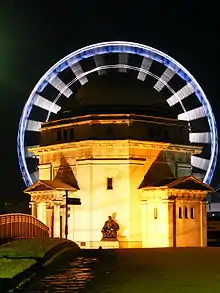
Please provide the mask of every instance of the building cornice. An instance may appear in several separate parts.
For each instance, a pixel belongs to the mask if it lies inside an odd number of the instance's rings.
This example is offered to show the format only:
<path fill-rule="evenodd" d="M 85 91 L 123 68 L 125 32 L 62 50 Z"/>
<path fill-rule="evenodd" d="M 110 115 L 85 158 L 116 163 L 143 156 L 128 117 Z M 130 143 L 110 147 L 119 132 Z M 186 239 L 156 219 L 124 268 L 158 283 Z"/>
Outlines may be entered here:
<path fill-rule="evenodd" d="M 141 199 L 142 201 L 151 200 L 188 200 L 194 200 L 196 201 L 205 199 L 208 192 L 208 191 L 199 190 L 181 189 L 168 188 L 167 186 L 163 186 L 159 187 L 150 187 L 146 190 L 142 190 L 141 193 Z"/>
<path fill-rule="evenodd" d="M 102 147 L 108 148 L 117 147 L 124 148 L 122 147 L 130 148 L 135 147 L 156 150 L 163 150 L 181 152 L 187 152 L 193 154 L 198 154 L 202 151 L 202 147 L 195 146 L 189 145 L 183 145 L 173 144 L 162 142 L 147 141 L 129 140 L 86 140 L 84 141 L 72 142 L 42 146 L 34 147 L 27 149 L 35 155 L 40 155 L 44 153 L 61 151 L 65 151 L 74 149 L 76 150 L 80 148 L 92 148 L 99 147 L 104 148 Z"/>
<path fill-rule="evenodd" d="M 100 123 L 98 124 L 113 123 L 124 123 L 129 124 L 135 122 L 140 122 L 153 123 L 171 125 L 180 125 L 180 124 L 184 125 L 184 123 L 178 119 L 162 117 L 151 116 L 140 114 L 87 114 L 89 115 L 84 115 L 75 117 L 65 118 L 58 120 L 51 121 L 47 122 L 44 122 L 42 125 L 41 131 L 49 130 L 54 129 L 74 126 L 78 125 L 89 124 Z"/>

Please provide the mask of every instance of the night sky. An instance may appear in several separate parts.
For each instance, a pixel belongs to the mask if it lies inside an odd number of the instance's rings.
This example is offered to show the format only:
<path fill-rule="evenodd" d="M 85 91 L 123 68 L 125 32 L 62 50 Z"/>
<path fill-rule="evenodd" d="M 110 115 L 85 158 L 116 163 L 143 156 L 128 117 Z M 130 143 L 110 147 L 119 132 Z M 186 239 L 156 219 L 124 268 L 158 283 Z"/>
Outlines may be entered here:
<path fill-rule="evenodd" d="M 119 40 L 139 42 L 161 50 L 177 60 L 191 72 L 200 84 L 207 96 L 213 109 L 218 125 L 220 125 L 220 100 L 218 87 L 220 83 L 219 73 L 220 61 L 219 57 L 220 47 L 219 41 L 220 25 L 219 10 L 217 4 L 208 5 L 206 0 L 206 6 L 202 6 L 200 1 L 109 1 L 58 1 L 57 5 L 54 1 L 20 1 L 0 0 L 0 73 L 1 113 L 0 117 L 1 137 L 1 174 L 0 178 L 1 188 L 0 202 L 6 200 L 23 201 L 29 198 L 21 192 L 25 187 L 21 178 L 17 158 L 16 144 L 18 124 L 23 107 L 31 91 L 42 75 L 56 62 L 73 51 L 87 45 L 102 41 Z M 215 187 L 220 186 L 220 166 L 216 172 L 212 185 Z"/>

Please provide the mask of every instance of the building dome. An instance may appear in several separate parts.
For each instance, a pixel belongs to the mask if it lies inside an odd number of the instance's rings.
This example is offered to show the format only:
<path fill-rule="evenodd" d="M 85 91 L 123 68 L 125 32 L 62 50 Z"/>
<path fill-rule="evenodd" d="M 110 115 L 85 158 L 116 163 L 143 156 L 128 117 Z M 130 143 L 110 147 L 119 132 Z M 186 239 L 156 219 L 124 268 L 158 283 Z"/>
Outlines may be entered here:
<path fill-rule="evenodd" d="M 113 73 L 105 75 L 91 77 L 89 82 L 79 88 L 75 94 L 74 98 L 70 97 L 64 104 L 61 111 L 55 116 L 51 115 L 51 120 L 66 118 L 88 114 L 144 114 L 146 115 L 170 118 L 176 118 L 176 115 L 171 110 L 162 94 L 153 89 L 153 87 L 146 82 L 141 81 L 128 74 L 118 73 Z"/>
<path fill-rule="evenodd" d="M 189 144 L 189 131 L 187 122 L 178 120 L 162 95 L 162 93 L 156 91 L 149 83 L 141 81 L 128 74 L 120 73 L 115 73 L 100 76 L 95 75 L 85 84 L 76 91 L 75 96 L 65 100 L 62 108 L 58 114 L 51 116 L 49 121 L 42 124 L 41 143 L 43 145 L 73 141 L 100 140 L 120 140 L 131 139 L 181 144 Z M 52 130 L 53 134 L 49 134 Z"/>

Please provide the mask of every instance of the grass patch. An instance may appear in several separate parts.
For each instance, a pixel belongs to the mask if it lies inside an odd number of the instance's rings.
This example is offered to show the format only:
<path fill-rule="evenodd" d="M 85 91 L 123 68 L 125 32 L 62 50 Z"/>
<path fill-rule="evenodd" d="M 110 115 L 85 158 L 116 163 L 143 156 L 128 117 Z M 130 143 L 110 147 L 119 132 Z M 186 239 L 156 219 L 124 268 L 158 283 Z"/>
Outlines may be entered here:
<path fill-rule="evenodd" d="M 38 238 L 22 239 L 9 242 L 5 244 L 0 247 L 0 279 L 7 278 L 12 278 L 18 274 L 23 272 L 37 262 L 37 260 L 43 258 L 48 251 L 57 246 L 69 242 L 73 245 L 75 244 L 70 241 L 64 239 L 40 237 Z M 63 249 L 61 245 L 60 255 L 64 248 Z M 47 262 L 49 263 L 52 261 L 48 260 Z M 54 256 L 51 256 L 53 261 Z"/>
<path fill-rule="evenodd" d="M 60 244 L 67 242 L 65 239 L 40 237 L 38 238 L 32 238 L 16 240 L 13 241 L 5 244 L 0 247 L 0 258 L 42 258 L 45 254 L 48 251 L 54 247 Z"/>
<path fill-rule="evenodd" d="M 15 259 L 1 258 L 0 261 L 0 278 L 11 278 L 15 276 L 21 272 L 27 269 L 31 266 L 36 263 L 36 260 L 32 259 Z"/>
<path fill-rule="evenodd" d="M 207 292 L 209 293 L 220 292 L 220 273 L 219 264 L 220 248 L 174 248 L 121 250 L 109 251 L 103 251 L 100 262 L 96 270 L 96 278 L 90 283 L 86 292 L 125 293 L 144 293 L 148 292 L 155 293 L 184 293 Z"/>

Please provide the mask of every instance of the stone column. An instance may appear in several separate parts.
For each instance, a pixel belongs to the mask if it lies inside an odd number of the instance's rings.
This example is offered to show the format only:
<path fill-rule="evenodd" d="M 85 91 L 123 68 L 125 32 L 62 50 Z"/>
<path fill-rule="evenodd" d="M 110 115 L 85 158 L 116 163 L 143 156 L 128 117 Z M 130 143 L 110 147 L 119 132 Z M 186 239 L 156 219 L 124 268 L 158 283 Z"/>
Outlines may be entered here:
<path fill-rule="evenodd" d="M 176 246 L 178 241 L 176 233 L 176 205 L 174 204 L 174 200 L 168 200 L 168 216 L 169 234 L 168 233 L 169 241 L 169 245 L 170 247 L 174 247 Z M 174 210 L 175 208 L 175 212 Z"/>
<path fill-rule="evenodd" d="M 40 202 L 42 203 L 38 203 L 37 208 L 37 218 L 46 225 L 47 225 L 47 213 L 46 206 L 46 202 Z"/>
<path fill-rule="evenodd" d="M 37 204 L 33 201 L 30 202 L 31 211 L 31 215 L 35 217 L 37 217 Z"/>
<path fill-rule="evenodd" d="M 146 229 L 147 219 L 147 201 L 141 201 L 141 205 L 142 217 L 142 248 L 147 247 L 147 235 L 148 237 Z"/>
<path fill-rule="evenodd" d="M 48 208 L 47 211 L 47 221 L 49 229 L 49 237 L 53 237 L 53 230 L 52 232 L 53 226 L 53 221 L 52 223 L 53 219 L 52 214 L 53 214 L 53 210 L 50 208 Z"/>
<path fill-rule="evenodd" d="M 207 217 L 206 206 L 206 202 L 204 201 L 200 201 L 200 237 L 201 241 L 200 244 L 202 247 L 207 246 Z"/>
<path fill-rule="evenodd" d="M 54 228 L 54 234 L 53 232 L 54 237 L 60 237 L 60 203 L 56 202 L 54 202 L 54 226 L 53 224 Z"/>

